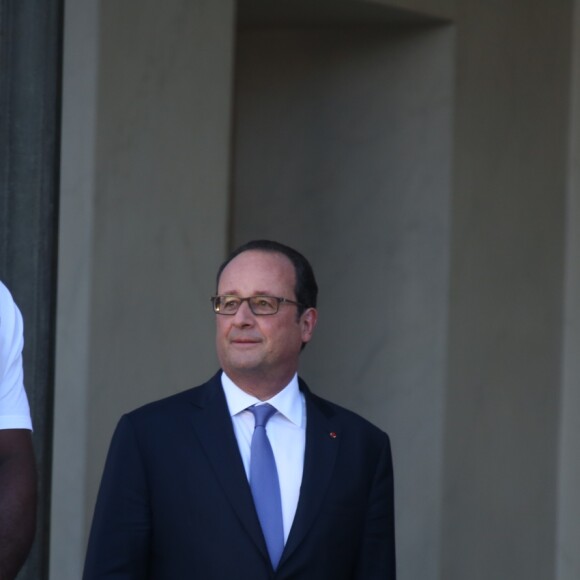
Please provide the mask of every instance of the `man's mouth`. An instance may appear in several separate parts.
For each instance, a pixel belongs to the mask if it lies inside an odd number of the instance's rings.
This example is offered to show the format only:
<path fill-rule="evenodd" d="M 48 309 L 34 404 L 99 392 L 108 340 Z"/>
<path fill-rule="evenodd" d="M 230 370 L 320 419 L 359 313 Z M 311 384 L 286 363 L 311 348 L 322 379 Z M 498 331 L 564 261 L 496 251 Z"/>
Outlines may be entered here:
<path fill-rule="evenodd" d="M 234 344 L 243 345 L 247 344 L 249 345 L 253 344 L 257 344 L 261 341 L 259 339 L 249 338 L 235 338 L 230 340 L 230 342 Z"/>

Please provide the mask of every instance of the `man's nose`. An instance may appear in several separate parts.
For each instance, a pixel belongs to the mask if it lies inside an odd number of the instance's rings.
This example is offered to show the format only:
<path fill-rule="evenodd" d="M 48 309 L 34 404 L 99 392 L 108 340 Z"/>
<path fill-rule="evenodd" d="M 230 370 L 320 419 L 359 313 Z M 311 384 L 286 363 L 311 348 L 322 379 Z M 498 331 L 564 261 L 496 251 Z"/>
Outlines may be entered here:
<path fill-rule="evenodd" d="M 246 300 L 241 303 L 238 310 L 234 316 L 234 323 L 240 325 L 246 325 L 253 324 L 255 320 L 254 315 L 249 305 L 249 301 Z"/>

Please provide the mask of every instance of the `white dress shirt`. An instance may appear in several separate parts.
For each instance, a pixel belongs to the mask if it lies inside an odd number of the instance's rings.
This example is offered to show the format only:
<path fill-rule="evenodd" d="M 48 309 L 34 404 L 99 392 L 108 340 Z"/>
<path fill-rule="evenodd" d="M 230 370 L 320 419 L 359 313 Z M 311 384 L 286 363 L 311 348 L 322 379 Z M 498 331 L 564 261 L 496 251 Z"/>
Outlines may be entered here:
<path fill-rule="evenodd" d="M 299 390 L 297 374 L 295 375 L 287 386 L 267 402 L 279 411 L 271 417 L 266 426 L 267 434 L 271 444 L 277 468 L 281 492 L 284 538 L 286 543 L 296 512 L 302 479 L 305 447 L 306 421 L 306 406 L 304 396 Z M 254 429 L 254 417 L 247 407 L 265 403 L 237 387 L 226 374 L 222 373 L 221 380 L 246 474 L 249 479 L 251 441 Z"/>

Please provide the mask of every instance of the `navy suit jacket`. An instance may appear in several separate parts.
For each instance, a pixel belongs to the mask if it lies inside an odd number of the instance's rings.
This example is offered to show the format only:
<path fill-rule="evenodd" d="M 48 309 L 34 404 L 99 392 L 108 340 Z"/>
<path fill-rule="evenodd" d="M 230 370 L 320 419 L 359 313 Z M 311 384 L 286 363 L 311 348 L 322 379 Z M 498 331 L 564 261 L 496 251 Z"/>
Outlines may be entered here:
<path fill-rule="evenodd" d="M 208 383 L 143 407 L 123 416 L 113 436 L 94 513 L 83 579 L 159 580 L 395 580 L 393 477 L 389 436 L 359 416 L 312 394 L 302 380 L 299 385 L 306 397 L 307 423 L 304 471 L 296 515 L 277 571 L 272 570 L 218 373 Z"/>

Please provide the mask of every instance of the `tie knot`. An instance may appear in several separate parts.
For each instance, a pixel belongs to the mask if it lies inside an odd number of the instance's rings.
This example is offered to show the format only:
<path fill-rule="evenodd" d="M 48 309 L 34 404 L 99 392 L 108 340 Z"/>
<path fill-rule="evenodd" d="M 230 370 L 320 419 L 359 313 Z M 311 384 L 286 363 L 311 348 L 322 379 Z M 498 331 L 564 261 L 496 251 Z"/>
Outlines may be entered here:
<path fill-rule="evenodd" d="M 266 403 L 266 404 L 255 406 L 250 407 L 249 409 L 255 417 L 255 427 L 263 426 L 265 427 L 268 421 L 276 412 L 276 408 L 271 405 Z"/>

